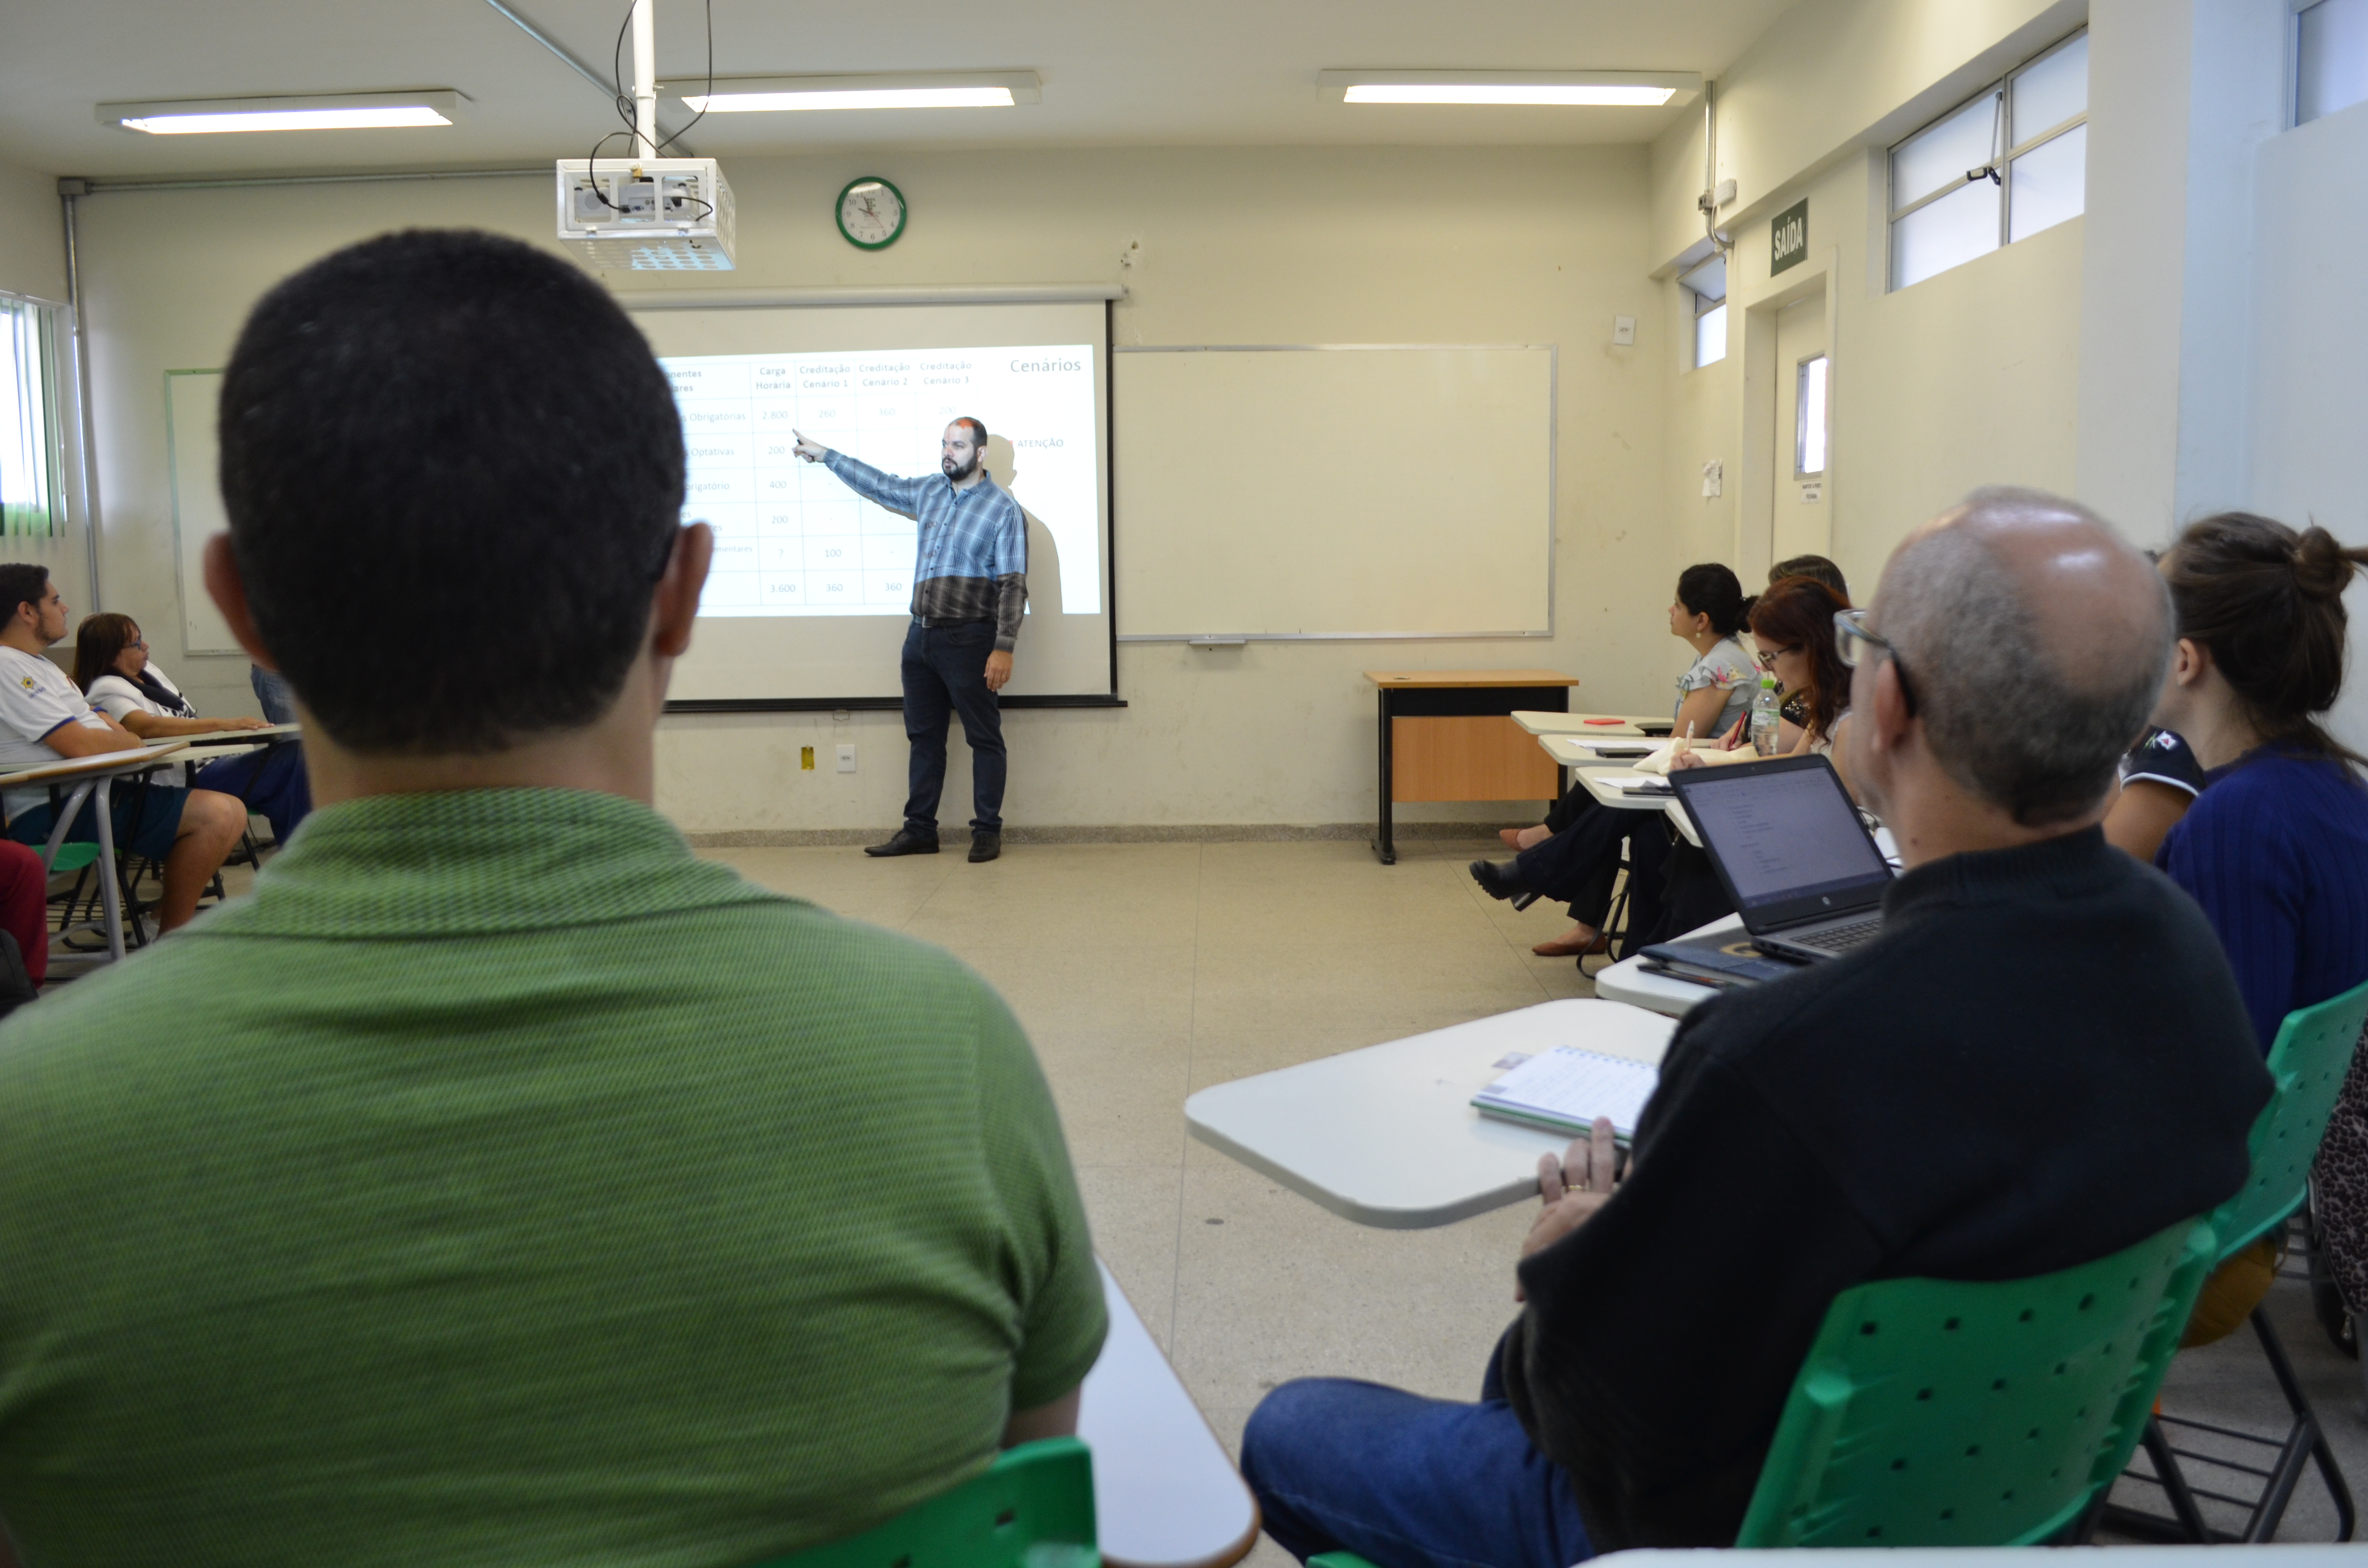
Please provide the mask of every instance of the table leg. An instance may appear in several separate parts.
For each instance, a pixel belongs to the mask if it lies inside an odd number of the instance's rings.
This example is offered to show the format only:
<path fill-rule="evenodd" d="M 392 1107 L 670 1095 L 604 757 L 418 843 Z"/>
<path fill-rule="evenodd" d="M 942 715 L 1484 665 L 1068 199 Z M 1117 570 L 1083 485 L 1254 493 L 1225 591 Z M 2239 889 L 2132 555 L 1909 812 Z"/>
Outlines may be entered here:
<path fill-rule="evenodd" d="M 1383 865 L 1394 865 L 1395 858 L 1393 834 L 1392 802 L 1394 790 L 1393 771 L 1393 713 L 1389 689 L 1384 687 L 1379 691 L 1379 790 L 1377 838 L 1374 846 Z"/>
<path fill-rule="evenodd" d="M 55 805 L 56 796 L 52 792 L 53 825 L 42 853 L 42 862 L 45 874 L 51 869 L 78 811 L 96 787 L 96 781 L 86 781 L 74 786 L 62 807 Z"/>
<path fill-rule="evenodd" d="M 110 960 L 120 961 L 126 956 L 111 819 L 111 778 L 99 778 L 93 802 L 100 852 L 98 867 L 101 876 L 101 892 Z"/>

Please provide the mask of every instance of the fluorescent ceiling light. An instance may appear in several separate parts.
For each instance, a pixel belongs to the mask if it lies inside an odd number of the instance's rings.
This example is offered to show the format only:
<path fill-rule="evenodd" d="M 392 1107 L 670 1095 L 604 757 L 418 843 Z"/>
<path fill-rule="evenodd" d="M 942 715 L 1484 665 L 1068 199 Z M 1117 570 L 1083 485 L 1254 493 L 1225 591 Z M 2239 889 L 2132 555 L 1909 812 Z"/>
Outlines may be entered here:
<path fill-rule="evenodd" d="M 1037 74 L 1030 71 L 716 79 L 713 83 L 678 84 L 661 89 L 694 111 L 703 113 L 751 113 L 823 110 L 1008 108 L 1041 101 Z"/>
<path fill-rule="evenodd" d="M 1575 107 L 1657 107 L 1691 98 L 1700 93 L 1702 81 L 1698 74 L 1642 72 L 1552 72 L 1376 70 L 1334 70 L 1319 74 L 1319 94 L 1328 100 L 1357 104 Z"/>
<path fill-rule="evenodd" d="M 1676 94 L 1674 88 L 1607 85 L 1561 86 L 1548 85 L 1365 85 L 1347 88 L 1344 101 L 1350 103 L 1648 107 L 1664 105 Z"/>
<path fill-rule="evenodd" d="M 942 108 L 1014 108 L 1014 97 L 1009 87 L 995 86 L 733 94 L 687 95 L 681 100 L 691 109 L 705 112 L 769 112 L 812 110 Z"/>
<path fill-rule="evenodd" d="M 459 117 L 460 94 L 447 89 L 412 92 L 101 104 L 97 114 L 101 122 L 152 134 L 180 134 L 351 129 L 417 128 L 452 125 Z"/>
<path fill-rule="evenodd" d="M 395 128 L 448 125 L 452 121 L 425 106 L 404 108 L 322 109 L 164 115 L 127 118 L 119 122 L 126 128 L 155 134 L 177 134 L 326 129 Z"/>

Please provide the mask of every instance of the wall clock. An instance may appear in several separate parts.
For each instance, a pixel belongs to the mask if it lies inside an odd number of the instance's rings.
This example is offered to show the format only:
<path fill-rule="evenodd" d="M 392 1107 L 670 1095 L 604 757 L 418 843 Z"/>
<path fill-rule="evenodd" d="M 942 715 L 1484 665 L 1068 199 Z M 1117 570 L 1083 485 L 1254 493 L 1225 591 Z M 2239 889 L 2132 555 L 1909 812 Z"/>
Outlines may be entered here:
<path fill-rule="evenodd" d="M 879 176 L 861 176 L 850 182 L 840 191 L 837 206 L 837 221 L 840 233 L 852 244 L 867 250 L 881 250 L 894 243 L 905 230 L 908 210 L 902 193 L 890 182 Z"/>

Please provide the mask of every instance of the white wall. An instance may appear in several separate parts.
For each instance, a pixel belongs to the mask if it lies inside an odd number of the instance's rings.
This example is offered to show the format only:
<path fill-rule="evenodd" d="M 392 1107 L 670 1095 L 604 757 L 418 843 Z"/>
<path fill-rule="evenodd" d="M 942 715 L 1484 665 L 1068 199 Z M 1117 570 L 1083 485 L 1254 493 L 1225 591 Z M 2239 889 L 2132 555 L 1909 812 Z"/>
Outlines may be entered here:
<path fill-rule="evenodd" d="M 1661 707 L 1682 650 L 1657 627 L 1668 576 L 1659 483 L 1667 344 L 1650 314 L 1634 348 L 1611 346 L 1611 317 L 1649 306 L 1645 148 L 1188 150 L 845 155 L 733 161 L 743 269 L 728 286 L 1014 283 L 1123 278 L 1133 291 L 1115 318 L 1122 343 L 1552 342 L 1561 345 L 1557 633 L 1553 642 L 1271 644 L 1207 653 L 1172 644 L 1121 650 L 1121 711 L 1013 711 L 1009 822 L 1025 825 L 1343 823 L 1372 816 L 1376 717 L 1365 667 L 1548 665 L 1582 676 L 1579 701 L 1602 708 Z M 520 179 L 102 195 L 85 203 L 85 241 L 105 494 L 104 573 L 108 602 L 179 644 L 161 396 L 165 369 L 222 364 L 245 309 L 275 278 L 342 243 L 407 223 L 473 224 L 542 241 L 551 219 L 546 184 Z M 765 830 L 882 826 L 899 814 L 905 748 L 895 714 L 677 716 L 661 731 L 661 803 L 689 830 Z M 859 254 L 835 233 L 830 199 L 847 178 L 868 170 L 894 176 L 914 205 L 910 231 L 890 252 Z M 1377 410 L 1368 445 L 1312 461 L 1394 464 L 1455 461 Z M 175 671 L 213 708 L 250 710 L 238 660 L 180 658 Z M 798 747 L 853 738 L 860 747 L 858 775 L 797 771 Z M 947 820 L 963 821 L 968 772 L 958 744 Z M 1407 809 L 1408 818 L 1511 814 L 1482 805 Z M 1121 274 L 1119 253 L 1139 236 L 1141 265 Z"/>
<path fill-rule="evenodd" d="M 2095 0 L 2091 17 L 2089 219 L 2092 238 L 2083 286 L 2078 494 L 2144 542 L 2159 542 L 2198 513 L 2238 504 L 2249 487 L 2244 431 L 2251 370 L 2254 173 L 2256 150 L 2283 123 L 2286 6 L 2284 0 Z"/>
<path fill-rule="evenodd" d="M 2080 26 L 2087 0 L 1803 0 L 1785 13 L 1716 81 L 1717 178 L 1737 180 L 1737 200 L 1720 213 L 1722 224 L 1762 219 L 1796 198 L 1793 187 L 1839 162 L 1854 162 L 1857 149 L 1896 140 L 2032 52 Z M 1656 262 L 1674 256 L 1702 235 L 1695 200 L 1703 187 L 1701 115 L 1659 137 L 1655 145 L 1653 240 Z"/>
<path fill-rule="evenodd" d="M 63 301 L 66 292 L 61 209 L 54 178 L 0 162 L 0 290 Z"/>
<path fill-rule="evenodd" d="M 1831 552 L 1863 598 L 1896 541 L 1976 485 L 2010 483 L 2069 492 L 2077 483 L 2083 248 L 2091 220 L 2078 219 L 1908 289 L 1887 292 L 1884 153 L 1891 142 L 2081 23 L 2080 7 L 2027 0 L 1805 0 L 1731 67 L 1719 87 L 1718 172 L 1743 187 L 1720 222 L 1732 236 L 1728 358 L 1696 371 L 1682 341 L 1668 349 L 1672 385 L 1662 493 L 1670 522 L 1668 571 L 1696 560 L 1746 561 L 1747 494 L 1748 443 L 1770 438 L 1749 423 L 1745 371 L 1749 309 L 1827 273 L 1832 391 Z M 1653 147 L 1653 243 L 1661 270 L 1702 239 L 1702 131 L 1699 120 L 1667 131 Z M 1809 204 L 1809 259 L 1771 278 L 1769 219 L 1805 196 Z M 1691 323 L 1686 292 L 1666 280 L 1661 315 L 1672 339 Z M 1713 458 L 1725 463 L 1724 496 L 1701 497 L 1701 465 Z"/>
<path fill-rule="evenodd" d="M 2368 545 L 2367 394 L 2362 392 L 2362 366 L 2368 366 L 2368 302 L 2358 284 L 2359 257 L 2368 253 L 2368 215 L 2357 200 L 2328 200 L 2328 191 L 2358 187 L 2361 169 L 2368 168 L 2368 104 L 2317 119 L 2261 144 L 2258 151 L 2257 278 L 2251 292 L 2255 330 L 2248 457 L 2251 508 L 2299 528 L 2316 522 L 2351 546 Z M 2351 675 L 2335 717 L 2335 731 L 2353 749 L 2368 749 L 2368 689 L 2355 637 Z M 2347 599 L 2356 631 L 2368 620 L 2368 591 L 2356 587 Z"/>

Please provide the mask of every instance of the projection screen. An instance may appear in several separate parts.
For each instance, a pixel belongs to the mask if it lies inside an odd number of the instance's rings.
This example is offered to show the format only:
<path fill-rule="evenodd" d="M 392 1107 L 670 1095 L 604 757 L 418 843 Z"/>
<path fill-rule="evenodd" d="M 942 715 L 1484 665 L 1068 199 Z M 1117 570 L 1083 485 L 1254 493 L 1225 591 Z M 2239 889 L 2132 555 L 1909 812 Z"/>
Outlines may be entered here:
<path fill-rule="evenodd" d="M 1106 702 L 1112 699 L 1107 301 L 1101 298 L 916 303 L 721 304 L 679 295 L 662 302 L 623 301 L 674 381 L 689 456 L 685 521 L 706 521 L 717 533 L 717 552 L 690 651 L 677 665 L 669 706 L 697 710 L 896 705 L 916 554 L 916 522 L 860 497 L 825 467 L 795 458 L 793 430 L 894 476 L 938 474 L 939 436 L 949 421 L 966 415 L 986 425 L 988 472 L 1018 500 L 1027 518 L 1029 598 L 1005 704 Z"/>

